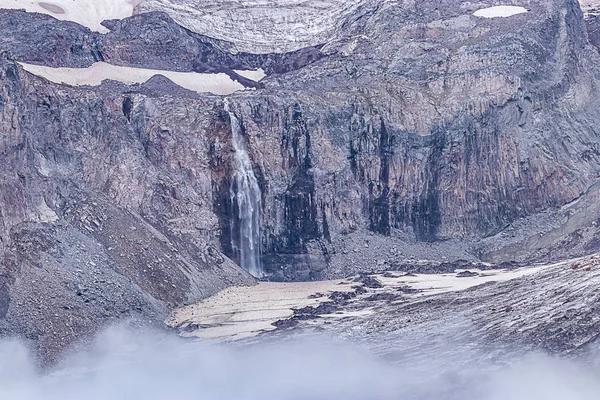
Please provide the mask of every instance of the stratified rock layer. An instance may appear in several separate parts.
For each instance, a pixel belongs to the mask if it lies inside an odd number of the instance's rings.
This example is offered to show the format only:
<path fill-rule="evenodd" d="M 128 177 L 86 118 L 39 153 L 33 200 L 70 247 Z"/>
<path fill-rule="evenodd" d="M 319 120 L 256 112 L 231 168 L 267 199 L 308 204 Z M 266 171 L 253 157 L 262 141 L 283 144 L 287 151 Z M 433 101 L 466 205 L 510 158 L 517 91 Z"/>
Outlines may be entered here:
<path fill-rule="evenodd" d="M 263 69 L 269 75 L 252 89 L 228 97 L 231 110 L 240 121 L 244 143 L 262 193 L 263 214 L 261 244 L 264 268 L 273 280 L 301 280 L 390 268 L 424 259 L 436 261 L 537 261 L 596 251 L 600 245 L 595 220 L 600 218 L 596 186 L 600 172 L 599 99 L 600 55 L 590 43 L 580 6 L 572 0 L 528 2 L 528 12 L 506 18 L 476 18 L 473 12 L 492 3 L 371 1 L 354 2 L 336 29 L 306 42 L 309 47 L 282 54 L 232 53 L 235 45 L 183 29 L 164 13 L 140 14 L 124 20 L 104 22 L 111 32 L 101 36 L 75 24 L 15 11 L 1 11 L 0 120 L 0 161 L 5 167 L 0 177 L 0 255 L 3 261 L 0 290 L 3 331 L 34 337 L 43 348 L 57 348 L 117 315 L 156 319 L 171 307 L 201 298 L 229 284 L 252 283 L 252 279 L 231 262 L 231 183 L 235 162 L 230 119 L 221 97 L 187 92 L 160 76 L 133 88 L 109 81 L 96 88 L 75 88 L 54 84 L 19 70 L 17 61 L 59 66 L 86 66 L 99 60 L 115 64 L 182 71 L 225 72 L 239 79 L 233 69 Z"/>
<path fill-rule="evenodd" d="M 356 0 L 311 0 L 307 1 L 289 0 L 271 0 L 251 1 L 229 0 L 216 2 L 208 0 L 194 1 L 145 0 L 136 7 L 136 12 L 143 13 L 151 11 L 160 11 L 168 13 L 175 21 L 186 28 L 203 35 L 231 42 L 230 48 L 235 51 L 263 54 L 288 52 L 324 43 L 336 34 L 337 29 L 349 20 L 356 17 L 356 9 L 366 1 Z"/>

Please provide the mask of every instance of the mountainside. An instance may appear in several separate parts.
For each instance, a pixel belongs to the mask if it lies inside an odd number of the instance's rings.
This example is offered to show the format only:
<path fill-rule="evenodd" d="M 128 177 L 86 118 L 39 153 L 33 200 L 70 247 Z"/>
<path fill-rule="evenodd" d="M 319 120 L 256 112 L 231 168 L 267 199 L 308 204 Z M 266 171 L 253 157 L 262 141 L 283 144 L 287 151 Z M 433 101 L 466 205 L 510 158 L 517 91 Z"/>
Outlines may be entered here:
<path fill-rule="evenodd" d="M 48 16 L 13 10 L 0 10 L 0 188 L 0 332 L 26 336 L 51 356 L 69 342 L 96 330 L 107 319 L 135 317 L 142 321 L 163 319 L 171 308 L 193 302 L 232 284 L 253 284 L 256 280 L 239 267 L 240 215 L 234 183 L 239 153 L 231 138 L 237 122 L 261 196 L 260 249 L 267 280 L 312 280 L 414 265 L 539 262 L 599 252 L 600 106 L 600 57 L 593 38 L 593 25 L 574 0 L 524 1 L 527 12 L 508 17 L 480 18 L 472 13 L 497 3 L 446 1 L 440 3 L 381 0 L 306 2 L 295 1 L 176 3 L 165 0 L 149 0 L 137 5 L 133 17 L 103 22 L 106 34 Z M 97 86 L 69 87 L 26 72 L 18 62 L 82 69 L 100 61 L 116 65 L 183 72 L 224 73 L 247 88 L 225 97 L 183 89 L 159 75 L 138 86 L 108 80 Z M 263 80 L 247 78 L 247 70 L 266 72 Z"/>
<path fill-rule="evenodd" d="M 600 255 L 549 265 L 508 270 L 449 270 L 436 274 L 421 274 L 403 271 L 396 271 L 373 275 L 363 275 L 356 278 L 310 283 L 293 283 L 284 288 L 281 283 L 261 282 L 257 286 L 228 289 L 200 303 L 176 310 L 166 323 L 177 328 L 183 337 L 231 339 L 258 336 L 265 340 L 297 338 L 323 334 L 366 346 L 370 352 L 404 366 L 431 368 L 436 371 L 434 375 L 484 375 L 484 369 L 512 363 L 527 353 L 541 352 L 581 360 L 589 356 L 593 359 L 597 345 L 600 323 L 598 287 Z M 233 318 L 223 318 L 224 309 L 232 313 Z M 235 302 L 236 298 L 252 298 L 250 302 Z M 456 380 L 457 386 L 469 385 Z"/>
<path fill-rule="evenodd" d="M 335 36 L 339 27 L 355 18 L 362 16 L 361 7 L 377 6 L 377 2 L 367 2 L 363 0 L 311 0 L 307 1 L 287 0 L 271 0 L 251 1 L 229 0 L 217 2 L 208 0 L 194 1 L 146 0 L 137 5 L 136 12 L 140 13 L 156 11 L 166 12 L 180 25 L 194 32 L 228 42 L 228 47 L 235 52 L 249 52 L 263 54 L 288 52 L 325 43 Z"/>

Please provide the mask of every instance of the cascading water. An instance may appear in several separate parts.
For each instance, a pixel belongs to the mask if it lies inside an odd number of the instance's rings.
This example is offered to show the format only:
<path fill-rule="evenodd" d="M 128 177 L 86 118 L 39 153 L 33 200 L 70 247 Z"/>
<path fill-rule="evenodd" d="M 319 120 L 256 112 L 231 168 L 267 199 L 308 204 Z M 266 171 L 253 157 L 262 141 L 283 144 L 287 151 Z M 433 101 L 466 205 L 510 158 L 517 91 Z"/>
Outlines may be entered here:
<path fill-rule="evenodd" d="M 235 170 L 232 180 L 230 189 L 232 213 L 231 224 L 231 242 L 232 248 L 239 261 L 239 265 L 255 277 L 262 277 L 263 273 L 261 261 L 260 242 L 260 229 L 262 205 L 260 188 L 252 167 L 252 163 L 244 145 L 241 125 L 239 120 L 231 109 L 229 103 L 225 101 L 225 110 L 229 113 L 232 135 L 232 143 L 235 150 Z"/>

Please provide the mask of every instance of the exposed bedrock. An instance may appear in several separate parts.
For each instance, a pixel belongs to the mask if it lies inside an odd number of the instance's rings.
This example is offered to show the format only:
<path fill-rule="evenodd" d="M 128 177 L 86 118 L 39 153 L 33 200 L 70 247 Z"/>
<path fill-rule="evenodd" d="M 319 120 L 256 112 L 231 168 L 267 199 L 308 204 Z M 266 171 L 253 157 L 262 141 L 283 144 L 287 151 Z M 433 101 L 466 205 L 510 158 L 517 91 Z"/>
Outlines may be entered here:
<path fill-rule="evenodd" d="M 7 39 L 1 46 L 14 60 L 56 67 L 86 67 L 98 61 L 103 61 L 117 65 L 176 71 L 215 72 L 224 72 L 248 85 L 260 86 L 236 74 L 233 70 L 254 70 L 261 68 L 268 73 L 283 73 L 304 67 L 324 57 L 319 46 L 309 47 L 290 52 L 278 54 L 253 54 L 241 52 L 234 54 L 227 51 L 227 43 L 192 32 L 176 24 L 165 12 L 154 12 L 137 15 L 121 20 L 111 20 L 103 22 L 110 30 L 106 35 L 91 31 L 87 28 L 69 21 L 59 21 L 47 15 L 27 13 L 22 11 L 0 9 L 0 34 Z"/>
<path fill-rule="evenodd" d="M 419 10 L 414 14 L 387 2 L 352 27 L 354 35 L 363 35 L 352 44 L 349 57 L 346 38 L 325 46 L 340 52 L 335 56 L 305 69 L 266 81 L 265 92 L 238 96 L 241 118 L 249 138 L 252 156 L 264 177 L 265 211 L 263 249 L 272 272 L 295 261 L 303 278 L 318 276 L 326 263 L 341 254 L 329 241 L 354 232 L 369 232 L 416 242 L 458 241 L 473 254 L 490 261 L 534 261 L 531 247 L 504 246 L 504 237 L 497 240 L 493 258 L 478 242 L 543 211 L 558 215 L 561 206 L 581 197 L 598 178 L 599 166 L 597 54 L 589 44 L 578 3 L 566 1 L 545 8 L 536 2 L 528 13 L 503 20 L 479 20 L 463 14 L 446 16 L 443 22 L 433 18 L 433 10 Z M 532 222 L 522 228 L 527 236 L 551 236 L 555 229 Z M 568 245 L 541 258 L 574 255 Z M 593 226 L 579 217 L 578 227 Z M 581 216 L 598 207 L 591 202 Z M 454 14 L 457 8 L 448 7 L 447 13 Z M 346 258 L 352 264 L 353 253 Z M 277 88 L 278 96 L 269 93 Z"/>
<path fill-rule="evenodd" d="M 2 261 L 0 279 L 0 332 L 31 339 L 45 357 L 51 358 L 68 344 L 94 332 L 107 322 L 132 318 L 143 323 L 162 320 L 173 307 L 199 300 L 233 284 L 253 284 L 255 280 L 239 268 L 216 247 L 209 244 L 218 221 L 211 217 L 212 201 L 203 194 L 212 192 L 210 177 L 203 168 L 209 148 L 204 138 L 191 137 L 186 142 L 175 140 L 153 109 L 159 105 L 150 100 L 132 101 L 124 86 L 107 84 L 96 90 L 59 87 L 26 73 L 11 61 L 0 60 L 0 157 L 5 167 L 0 175 L 0 256 Z M 202 122 L 207 103 L 193 98 L 195 116 L 188 123 L 197 124 L 190 134 L 210 127 Z M 189 92 L 178 90 L 181 104 Z"/>
<path fill-rule="evenodd" d="M 597 198 L 600 167 L 600 98 L 598 89 L 600 55 L 589 42 L 581 10 L 575 0 L 530 1 L 527 13 L 507 18 L 481 19 L 473 16 L 476 6 L 458 1 L 431 2 L 367 1 L 357 5 L 335 32 L 326 34 L 323 44 L 286 54 L 232 54 L 227 44 L 187 31 L 159 12 L 106 23 L 112 31 L 105 35 L 93 34 L 77 25 L 17 12 L 1 12 L 0 27 L 6 39 L 0 43 L 0 127 L 0 203 L 0 331 L 27 335 L 46 349 L 94 330 L 104 319 L 130 316 L 155 320 L 172 307 L 197 300 L 231 284 L 251 284 L 255 281 L 232 262 L 231 190 L 236 162 L 230 115 L 238 119 L 241 138 L 262 195 L 261 249 L 264 268 L 273 280 L 313 279 L 388 268 L 421 259 L 437 261 L 540 261 L 600 250 L 596 220 L 600 218 Z M 228 113 L 223 98 L 189 92 L 160 77 L 132 87 L 109 81 L 95 88 L 58 85 L 24 72 L 15 61 L 37 62 L 55 66 L 86 66 L 100 57 L 122 65 L 196 71 L 263 68 L 268 74 L 259 88 L 230 95 Z M 35 20 L 43 21 L 39 33 L 10 28 Z M 52 52 L 42 53 L 42 43 L 52 43 Z"/>

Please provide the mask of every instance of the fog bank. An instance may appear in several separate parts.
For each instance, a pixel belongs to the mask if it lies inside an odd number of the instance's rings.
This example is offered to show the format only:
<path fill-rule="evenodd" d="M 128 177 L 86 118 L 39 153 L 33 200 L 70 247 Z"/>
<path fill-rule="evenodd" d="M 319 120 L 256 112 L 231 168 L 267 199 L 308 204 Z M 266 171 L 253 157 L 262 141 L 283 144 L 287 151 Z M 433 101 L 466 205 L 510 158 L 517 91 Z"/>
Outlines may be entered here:
<path fill-rule="evenodd" d="M 475 377 L 462 376 L 460 371 L 450 375 L 411 369 L 411 365 L 392 365 L 369 355 L 363 350 L 319 338 L 273 342 L 241 347 L 189 342 L 162 333 L 138 332 L 117 326 L 101 334 L 89 349 L 72 354 L 50 371 L 39 372 L 24 344 L 11 340 L 0 341 L 0 398 L 15 400 L 122 400 L 140 399 L 151 400 L 222 400 L 245 400 L 406 399 L 565 400 L 593 400 L 600 391 L 598 370 L 574 362 L 538 355 L 528 356 L 512 365 L 503 367 L 488 375 Z M 423 354 L 424 358 L 435 358 L 435 354 Z"/>

